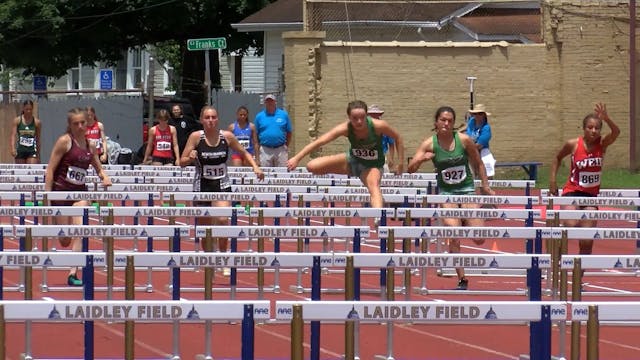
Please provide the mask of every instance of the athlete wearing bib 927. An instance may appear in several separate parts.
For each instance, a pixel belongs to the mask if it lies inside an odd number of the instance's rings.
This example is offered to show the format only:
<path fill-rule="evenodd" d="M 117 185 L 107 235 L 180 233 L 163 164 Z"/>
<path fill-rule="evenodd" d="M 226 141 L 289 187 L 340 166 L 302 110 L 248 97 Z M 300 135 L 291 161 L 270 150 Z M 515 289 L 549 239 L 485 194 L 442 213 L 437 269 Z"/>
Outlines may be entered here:
<path fill-rule="evenodd" d="M 594 109 L 594 113 L 588 114 L 583 120 L 583 136 L 567 140 L 553 160 L 550 172 L 550 179 L 549 190 L 552 195 L 558 195 L 558 187 L 556 181 L 558 168 L 565 157 L 571 155 L 570 174 L 563 188 L 562 196 L 589 197 L 598 196 L 602 177 L 602 168 L 604 156 L 607 148 L 616 140 L 620 133 L 619 127 L 608 116 L 605 103 L 597 103 Z M 582 220 L 564 220 L 563 225 L 569 227 L 597 227 L 597 220 L 581 219 Z M 578 241 L 580 254 L 592 254 L 593 240 L 583 240 Z M 603 121 L 610 127 L 611 133 L 601 136 Z M 572 210 L 577 209 L 577 206 L 564 206 L 563 209 Z M 582 209 L 597 210 L 597 207 L 591 207 L 583 206 Z"/>
<path fill-rule="evenodd" d="M 481 159 L 478 149 L 473 141 L 469 136 L 454 131 L 455 121 L 455 112 L 450 106 L 443 106 L 437 109 L 434 117 L 436 134 L 425 139 L 420 145 L 408 166 L 408 171 L 412 173 L 417 171 L 423 162 L 432 160 L 437 172 L 437 182 L 440 194 L 451 195 L 460 195 L 475 194 L 474 179 L 471 169 L 481 181 L 481 192 L 486 195 L 494 195 L 494 191 L 489 188 L 486 171 Z M 471 218 L 466 219 L 452 218 L 440 218 L 442 225 L 459 227 L 460 226 L 478 227 L 484 225 L 483 219 Z M 464 277 L 464 268 L 457 268 L 458 281 L 457 290 L 467 290 L 468 280 Z M 467 208 L 478 208 L 478 204 L 468 203 L 445 203 L 440 206 L 446 208 L 458 207 Z M 460 253 L 460 238 L 449 239 L 449 253 Z M 484 243 L 484 239 L 473 239 L 478 246 Z"/>
<path fill-rule="evenodd" d="M 373 119 L 367 115 L 368 108 L 366 103 L 357 99 L 349 103 L 347 107 L 348 120 L 339 124 L 305 147 L 287 162 L 288 171 L 294 170 L 305 156 L 324 145 L 342 136 L 347 137 L 350 143 L 350 147 L 347 153 L 319 157 L 308 162 L 307 168 L 312 174 L 321 175 L 330 173 L 339 174 L 345 174 L 358 177 L 369 191 L 371 207 L 376 208 L 383 208 L 383 199 L 380 185 L 385 159 L 382 147 L 382 135 L 386 135 L 395 140 L 398 151 L 398 158 L 404 158 L 404 149 L 401 137 L 397 131 L 384 120 Z M 398 176 L 403 170 L 403 162 L 399 161 L 394 171 Z"/>

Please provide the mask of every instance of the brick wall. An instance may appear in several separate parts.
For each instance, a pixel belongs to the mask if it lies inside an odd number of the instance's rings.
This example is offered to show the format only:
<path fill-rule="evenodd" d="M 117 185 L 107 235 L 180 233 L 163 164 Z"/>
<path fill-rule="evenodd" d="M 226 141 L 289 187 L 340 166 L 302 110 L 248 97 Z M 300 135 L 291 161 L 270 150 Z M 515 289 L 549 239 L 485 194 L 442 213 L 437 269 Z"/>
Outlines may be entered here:
<path fill-rule="evenodd" d="M 386 111 L 384 118 L 397 128 L 405 140 L 407 156 L 412 156 L 424 137 L 432 135 L 433 114 L 438 106 L 450 104 L 457 112 L 457 121 L 462 122 L 469 105 L 469 85 L 466 77 L 472 75 L 478 78 L 475 84 L 476 103 L 485 103 L 492 114 L 489 118 L 493 133 L 491 147 L 498 161 L 538 160 L 548 165 L 566 138 L 580 136 L 582 118 L 591 111 L 595 102 L 606 101 L 611 116 L 622 129 L 622 135 L 607 154 L 606 166 L 625 167 L 629 166 L 628 83 L 628 23 L 622 19 L 628 15 L 628 5 L 623 2 L 609 1 L 573 1 L 547 0 L 542 3 L 544 44 L 518 45 L 503 43 L 354 43 L 352 47 L 341 43 L 323 42 L 323 33 L 285 32 L 285 64 L 286 104 L 294 122 L 294 142 L 291 151 L 297 151 L 314 138 L 314 128 L 321 134 L 347 118 L 345 111 L 348 102 L 354 99 L 377 104 Z M 323 147 L 321 154 L 332 154 L 345 151 L 347 146 L 346 138 Z"/>

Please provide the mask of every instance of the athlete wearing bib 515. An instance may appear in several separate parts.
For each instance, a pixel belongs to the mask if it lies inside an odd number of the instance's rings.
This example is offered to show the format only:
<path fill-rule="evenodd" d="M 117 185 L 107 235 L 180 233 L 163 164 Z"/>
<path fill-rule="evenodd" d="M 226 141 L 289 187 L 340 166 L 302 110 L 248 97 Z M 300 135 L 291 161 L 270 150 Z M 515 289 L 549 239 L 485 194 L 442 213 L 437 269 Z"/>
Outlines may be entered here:
<path fill-rule="evenodd" d="M 325 156 L 313 159 L 307 163 L 307 170 L 317 175 L 332 173 L 339 174 L 346 174 L 359 177 L 368 190 L 370 195 L 371 208 L 383 208 L 383 199 L 380 185 L 385 157 L 382 148 L 382 135 L 387 135 L 395 141 L 400 159 L 404 158 L 404 146 L 400 134 L 385 121 L 373 119 L 367 115 L 367 104 L 359 100 L 349 102 L 347 109 L 348 120 L 341 123 L 305 147 L 287 162 L 288 171 L 294 170 L 302 159 L 315 150 L 341 136 L 348 137 L 350 144 L 349 151 L 341 154 Z M 400 160 L 393 171 L 398 175 L 403 172 L 403 164 Z"/>
<path fill-rule="evenodd" d="M 104 172 L 98 157 L 95 145 L 86 139 L 86 131 L 87 115 L 85 111 L 79 108 L 74 108 L 68 112 L 68 125 L 67 132 L 58 138 L 52 150 L 49 162 L 46 169 L 45 186 L 45 191 L 87 191 L 86 179 L 89 166 L 92 165 L 105 187 L 111 185 L 111 180 Z M 60 237 L 59 241 L 61 246 L 68 247 L 71 243 L 73 251 L 82 251 L 81 238 L 74 238 Z M 54 219 L 57 225 L 82 225 L 82 217 L 58 216 Z M 51 201 L 51 206 L 90 206 L 88 201 L 82 200 L 80 201 Z M 81 286 L 82 282 L 77 275 L 77 268 L 71 268 L 66 282 L 72 286 Z"/>
<path fill-rule="evenodd" d="M 22 105 L 22 114 L 14 119 L 9 142 L 11 156 L 15 158 L 15 164 L 35 164 L 40 162 L 40 141 L 41 121 L 33 116 L 33 101 L 29 100 L 25 100 Z"/>
<path fill-rule="evenodd" d="M 595 105 L 594 113 L 587 115 L 583 120 L 583 136 L 567 140 L 553 160 L 550 172 L 550 183 L 549 190 L 552 195 L 559 195 L 556 180 L 558 168 L 565 157 L 571 154 L 570 173 L 568 179 L 564 186 L 562 196 L 598 197 L 601 182 L 603 159 L 607 148 L 616 140 L 620 133 L 618 126 L 612 121 L 608 115 L 605 104 L 601 103 Z M 596 227 L 598 221 L 585 219 L 586 220 L 566 220 L 562 223 L 568 227 Z M 579 241 L 579 254 L 592 254 L 593 240 L 583 240 Z M 602 125 L 603 121 L 610 127 L 611 133 L 601 136 Z M 573 210 L 577 208 L 576 206 L 565 206 L 564 209 Z M 581 207 L 585 209 L 597 210 L 597 207 Z"/>
<path fill-rule="evenodd" d="M 417 171 L 423 162 L 432 160 L 437 172 L 437 184 L 441 194 L 448 195 L 466 195 L 475 194 L 475 187 L 471 166 L 474 172 L 481 180 L 481 193 L 487 195 L 495 194 L 489 187 L 485 168 L 482 163 L 478 149 L 471 138 L 454 130 L 455 120 L 455 112 L 451 107 L 443 106 L 436 111 L 435 118 L 435 128 L 436 134 L 426 139 L 422 142 L 408 166 L 408 171 L 412 173 Z M 475 227 L 484 225 L 483 219 L 440 218 L 443 226 L 468 226 Z M 466 290 L 468 286 L 468 280 L 464 277 L 464 268 L 457 268 L 458 282 L 457 289 Z M 449 253 L 460 253 L 460 239 L 447 239 L 449 243 Z M 479 208 L 477 204 L 457 204 L 445 203 L 440 206 L 446 208 L 458 207 L 467 208 Z M 478 246 L 484 243 L 484 239 L 473 239 Z"/>
<path fill-rule="evenodd" d="M 231 149 L 243 155 L 244 160 L 249 163 L 260 180 L 264 179 L 264 174 L 252 157 L 238 141 L 231 131 L 219 130 L 219 122 L 217 110 L 210 106 L 206 106 L 201 110 L 200 121 L 204 130 L 194 132 L 189 136 L 180 160 L 181 166 L 195 165 L 196 171 L 194 182 L 194 191 L 203 192 L 231 192 L 231 185 L 229 181 L 226 162 Z M 202 217 L 197 219 L 199 225 L 227 225 L 229 220 L 225 217 Z M 206 206 L 231 207 L 231 201 L 214 201 L 212 205 L 210 202 L 195 202 L 193 206 Z M 218 238 L 218 248 L 220 252 L 227 252 L 228 238 Z M 203 248 L 207 251 L 213 251 L 213 244 L 203 243 Z M 230 275 L 230 269 L 224 268 L 224 275 Z"/>

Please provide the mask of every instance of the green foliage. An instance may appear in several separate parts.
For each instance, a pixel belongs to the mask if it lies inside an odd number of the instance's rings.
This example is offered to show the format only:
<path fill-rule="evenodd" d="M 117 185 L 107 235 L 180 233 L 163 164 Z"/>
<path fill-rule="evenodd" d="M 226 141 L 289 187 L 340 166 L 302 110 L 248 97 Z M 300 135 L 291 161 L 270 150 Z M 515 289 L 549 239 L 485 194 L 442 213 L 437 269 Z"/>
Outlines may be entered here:
<path fill-rule="evenodd" d="M 23 68 L 26 74 L 38 74 L 52 76 L 63 76 L 69 68 L 77 66 L 78 61 L 89 66 L 98 61 L 115 62 L 121 58 L 122 51 L 131 48 L 158 44 L 161 49 L 158 54 L 166 57 L 174 68 L 178 67 L 185 55 L 184 44 L 188 38 L 207 37 L 224 37 L 228 39 L 228 51 L 244 51 L 251 46 L 261 48 L 261 34 L 240 34 L 230 26 L 266 5 L 268 1 L 252 0 L 105 0 L 97 1 L 75 0 L 3 0 L 0 4 L 0 62 L 9 68 Z M 175 53 L 176 43 L 180 48 L 180 55 Z"/>

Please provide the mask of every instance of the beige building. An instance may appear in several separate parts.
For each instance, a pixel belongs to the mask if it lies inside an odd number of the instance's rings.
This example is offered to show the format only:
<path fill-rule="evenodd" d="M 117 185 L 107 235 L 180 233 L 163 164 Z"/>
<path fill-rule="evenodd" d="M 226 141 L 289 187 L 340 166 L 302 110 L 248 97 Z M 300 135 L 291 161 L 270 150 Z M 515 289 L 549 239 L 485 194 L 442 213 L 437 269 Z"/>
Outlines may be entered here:
<path fill-rule="evenodd" d="M 491 147 L 498 161 L 540 161 L 548 166 L 565 139 L 581 135 L 582 118 L 592 110 L 596 102 L 606 102 L 610 115 L 623 131 L 617 142 L 609 149 L 605 164 L 609 167 L 628 167 L 634 158 L 636 168 L 640 154 L 630 154 L 630 142 L 638 138 L 638 132 L 630 134 L 630 104 L 629 1 L 565 0 L 540 1 L 539 16 L 540 25 L 539 42 L 493 41 L 355 41 L 335 40 L 335 29 L 321 28 L 317 19 L 307 24 L 312 31 L 283 32 L 284 48 L 285 105 L 294 122 L 294 138 L 291 150 L 296 151 L 320 134 L 346 118 L 345 108 L 349 101 L 359 99 L 382 106 L 386 112 L 384 117 L 404 135 L 407 156 L 411 156 L 424 137 L 432 135 L 433 114 L 438 106 L 449 105 L 458 111 L 458 121 L 462 121 L 469 106 L 469 86 L 466 76 L 476 76 L 475 92 L 476 102 L 486 104 L 492 115 L 489 119 L 493 132 Z M 321 152 L 326 155 L 346 150 L 346 139 L 324 147 Z M 466 21 L 467 28 L 475 26 L 473 21 Z M 443 29 L 431 29 L 435 34 Z"/>

